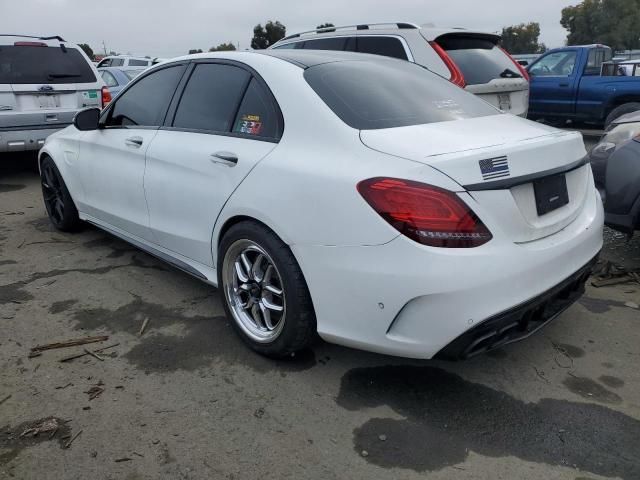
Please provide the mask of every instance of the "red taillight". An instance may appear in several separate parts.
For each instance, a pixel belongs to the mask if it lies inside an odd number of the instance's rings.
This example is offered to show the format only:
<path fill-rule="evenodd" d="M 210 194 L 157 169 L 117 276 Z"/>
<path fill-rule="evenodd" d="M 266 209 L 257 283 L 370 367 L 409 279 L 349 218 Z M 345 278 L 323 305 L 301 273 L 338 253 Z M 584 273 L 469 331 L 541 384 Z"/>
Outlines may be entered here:
<path fill-rule="evenodd" d="M 466 86 L 464 76 L 459 68 L 453 60 L 441 46 L 437 42 L 433 41 L 429 43 L 436 52 L 438 54 L 449 70 L 451 74 L 450 81 L 464 89 Z"/>
<path fill-rule="evenodd" d="M 434 247 L 461 248 L 477 247 L 491 240 L 492 236 L 488 229 L 455 193 L 433 186 L 413 181 L 380 177 L 363 180 L 356 186 L 359 192 L 371 207 L 391 225 L 400 232 L 418 243 Z"/>
<path fill-rule="evenodd" d="M 109 87 L 103 86 L 101 90 L 102 108 L 104 108 L 111 102 L 112 98 L 112 97 L 108 88 Z"/>
<path fill-rule="evenodd" d="M 503 48 L 499 47 L 507 56 L 514 64 L 518 69 L 523 78 L 529 81 L 530 79 L 529 75 L 525 68 Z"/>
<path fill-rule="evenodd" d="M 43 47 L 47 47 L 47 44 L 42 42 L 26 41 L 24 41 L 14 42 L 14 46 L 26 46 Z"/>

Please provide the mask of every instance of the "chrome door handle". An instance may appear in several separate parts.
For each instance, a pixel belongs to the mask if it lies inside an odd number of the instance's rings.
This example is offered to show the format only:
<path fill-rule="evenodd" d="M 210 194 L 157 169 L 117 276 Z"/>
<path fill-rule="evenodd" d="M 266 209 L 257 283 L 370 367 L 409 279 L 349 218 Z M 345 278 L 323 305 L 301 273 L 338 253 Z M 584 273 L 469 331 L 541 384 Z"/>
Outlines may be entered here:
<path fill-rule="evenodd" d="M 237 155 L 231 152 L 220 151 L 212 154 L 210 159 L 213 163 L 217 163 L 225 165 L 232 167 L 238 163 L 238 159 Z"/>
<path fill-rule="evenodd" d="M 125 143 L 126 145 L 138 148 L 143 145 L 143 138 L 138 136 L 134 136 L 136 137 L 130 137 L 125 139 Z"/>

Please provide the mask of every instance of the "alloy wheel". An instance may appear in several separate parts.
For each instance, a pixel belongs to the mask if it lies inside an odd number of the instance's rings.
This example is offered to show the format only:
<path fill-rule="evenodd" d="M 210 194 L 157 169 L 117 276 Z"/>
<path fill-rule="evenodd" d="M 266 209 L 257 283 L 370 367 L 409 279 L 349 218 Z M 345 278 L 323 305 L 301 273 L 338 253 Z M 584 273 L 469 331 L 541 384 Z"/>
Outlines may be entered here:
<path fill-rule="evenodd" d="M 64 219 L 64 199 L 62 181 L 50 162 L 45 162 L 42 167 L 42 176 L 41 180 L 43 193 L 44 202 L 48 212 L 55 224 L 61 224 Z"/>
<path fill-rule="evenodd" d="M 276 339 L 284 327 L 286 313 L 285 294 L 282 280 L 277 268 L 268 253 L 256 243 L 246 239 L 236 241 L 230 246 L 224 257 L 222 277 L 224 293 L 234 319 L 246 335 L 256 342 L 267 343 Z"/>

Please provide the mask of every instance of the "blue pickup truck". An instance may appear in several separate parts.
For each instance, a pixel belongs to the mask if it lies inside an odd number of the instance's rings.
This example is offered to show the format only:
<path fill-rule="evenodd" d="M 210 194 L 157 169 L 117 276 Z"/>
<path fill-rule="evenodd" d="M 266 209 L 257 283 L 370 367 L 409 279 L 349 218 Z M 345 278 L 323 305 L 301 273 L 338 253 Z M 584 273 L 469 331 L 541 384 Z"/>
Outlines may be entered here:
<path fill-rule="evenodd" d="M 603 45 L 589 45 L 587 46 L 572 46 L 550 50 L 535 61 L 527 69 L 531 78 L 530 89 L 529 118 L 536 120 L 542 119 L 552 123 L 564 122 L 568 120 L 606 126 L 619 116 L 640 109 L 640 76 L 628 76 L 623 69 L 602 69 L 603 65 L 612 60 L 612 49 Z"/>

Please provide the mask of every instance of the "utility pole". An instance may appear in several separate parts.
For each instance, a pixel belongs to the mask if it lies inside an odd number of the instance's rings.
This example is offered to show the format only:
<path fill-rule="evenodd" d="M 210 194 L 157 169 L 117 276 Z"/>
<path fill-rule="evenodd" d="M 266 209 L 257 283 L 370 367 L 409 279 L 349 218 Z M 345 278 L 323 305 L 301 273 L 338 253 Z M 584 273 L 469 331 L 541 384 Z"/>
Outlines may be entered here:
<path fill-rule="evenodd" d="M 102 44 L 103 42 L 103 47 L 105 56 L 107 56 L 107 52 L 106 45 L 103 39 Z"/>

